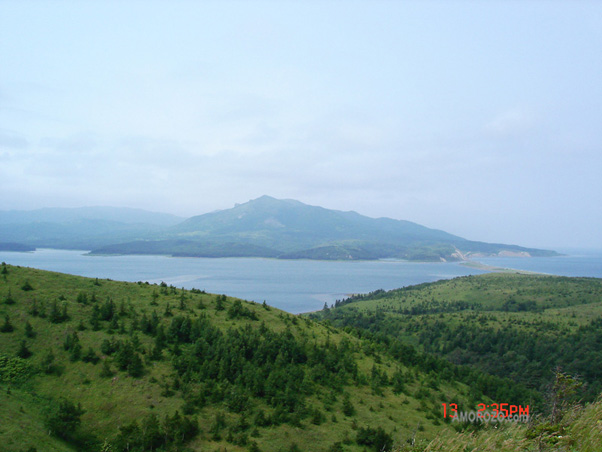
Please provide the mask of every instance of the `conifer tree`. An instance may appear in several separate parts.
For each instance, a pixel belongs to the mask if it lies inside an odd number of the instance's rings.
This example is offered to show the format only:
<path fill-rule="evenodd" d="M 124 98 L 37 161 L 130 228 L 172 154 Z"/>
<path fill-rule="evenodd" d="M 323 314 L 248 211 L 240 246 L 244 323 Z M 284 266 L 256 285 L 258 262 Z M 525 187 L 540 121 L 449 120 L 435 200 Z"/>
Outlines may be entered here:
<path fill-rule="evenodd" d="M 73 362 L 78 361 L 81 357 L 81 353 L 82 347 L 80 343 L 76 342 L 73 346 L 70 352 L 70 356 L 69 359 Z"/>
<path fill-rule="evenodd" d="M 8 305 L 12 305 L 16 303 L 15 299 L 12 296 L 12 294 L 10 289 L 9 287 L 8 293 L 4 301 L 4 303 Z"/>
<path fill-rule="evenodd" d="M 68 312 L 67 303 L 64 302 L 62 306 L 61 315 L 61 321 L 67 321 L 69 318 Z"/>
<path fill-rule="evenodd" d="M 22 340 L 20 346 L 19 350 L 17 352 L 17 356 L 21 358 L 26 359 L 33 355 L 32 354 L 32 353 L 28 348 L 25 340 Z"/>
<path fill-rule="evenodd" d="M 32 302 L 32 305 L 30 310 L 29 311 L 29 312 L 32 316 L 37 317 L 39 314 L 39 312 L 37 304 L 37 300 L 34 298 Z"/>
<path fill-rule="evenodd" d="M 52 351 L 53 350 L 48 350 L 48 351 L 45 356 L 44 356 L 40 365 L 43 372 L 47 374 L 55 373 L 56 369 L 54 361 L 55 361 L 55 357 Z"/>
<path fill-rule="evenodd" d="M 7 313 L 7 315 L 5 315 L 5 320 L 4 324 L 0 327 L 0 332 L 5 333 L 9 333 L 15 330 L 14 329 L 14 328 L 10 321 L 10 318 Z"/>
<path fill-rule="evenodd" d="M 32 338 L 36 336 L 36 334 L 32 326 L 29 321 L 26 321 L 25 328 L 25 336 L 29 338 Z"/>
<path fill-rule="evenodd" d="M 98 357 L 92 348 L 93 347 L 89 347 L 86 353 L 82 356 L 82 361 L 91 363 L 93 364 L 97 364 L 100 358 Z"/>
<path fill-rule="evenodd" d="M 21 287 L 22 290 L 25 291 L 30 291 L 34 290 L 33 286 L 26 280 L 24 284 Z"/>
<path fill-rule="evenodd" d="M 116 316 L 113 316 L 111 320 L 111 322 L 109 326 L 109 331 L 114 331 L 119 329 L 119 325 L 118 320 Z"/>
<path fill-rule="evenodd" d="M 62 438 L 67 439 L 72 438 L 81 423 L 81 415 L 85 413 L 80 404 L 76 405 L 69 401 L 65 400 L 61 400 L 59 403 L 52 406 L 46 420 L 46 426 L 51 433 Z"/>
<path fill-rule="evenodd" d="M 93 331 L 98 331 L 101 329 L 100 320 L 100 314 L 97 306 L 95 305 L 93 308 L 90 320 L 90 324 L 92 328 Z"/>
<path fill-rule="evenodd" d="M 57 323 L 61 322 L 61 314 L 56 300 L 51 301 L 50 310 L 48 317 L 49 321 L 53 323 Z"/>
<path fill-rule="evenodd" d="M 138 353 L 133 353 L 127 368 L 128 374 L 133 377 L 137 378 L 141 377 L 144 373 L 144 365 Z"/>
<path fill-rule="evenodd" d="M 354 415 L 356 411 L 352 403 L 351 402 L 348 394 L 346 394 L 343 403 L 343 414 L 348 417 L 350 417 Z"/>
<path fill-rule="evenodd" d="M 114 373 L 111 369 L 109 364 L 108 359 L 104 359 L 103 362 L 100 374 L 101 377 L 108 378 L 113 377 Z"/>

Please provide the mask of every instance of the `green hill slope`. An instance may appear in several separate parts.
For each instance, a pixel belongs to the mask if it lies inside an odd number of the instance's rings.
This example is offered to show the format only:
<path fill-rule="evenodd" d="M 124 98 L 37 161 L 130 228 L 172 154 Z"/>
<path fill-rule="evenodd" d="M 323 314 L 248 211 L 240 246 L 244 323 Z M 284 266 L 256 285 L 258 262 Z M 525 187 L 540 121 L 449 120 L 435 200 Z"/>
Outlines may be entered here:
<path fill-rule="evenodd" d="M 0 403 L 0 443 L 5 451 L 45 450 L 208 450 L 212 451 L 369 450 L 414 438 L 423 443 L 445 428 L 440 404 L 452 400 L 491 400 L 499 390 L 510 392 L 517 404 L 534 400 L 530 391 L 515 389 L 508 380 L 492 380 L 489 392 L 467 386 L 479 375 L 467 368 L 447 365 L 445 361 L 398 347 L 394 353 L 375 342 L 267 306 L 194 290 L 188 291 L 169 286 L 84 278 L 3 264 L 0 269 Z"/>
<path fill-rule="evenodd" d="M 560 365 L 567 373 L 580 376 L 585 383 L 584 398 L 592 402 L 602 390 L 602 370 L 599 365 L 602 360 L 602 280 L 594 278 L 573 278 L 537 275 L 497 274 L 485 274 L 414 286 L 387 292 L 382 291 L 337 302 L 338 307 L 315 314 L 340 327 L 351 327 L 368 332 L 383 340 L 395 338 L 415 345 L 419 350 L 438 354 L 453 363 L 471 365 L 491 374 L 508 378 L 544 393 L 553 375 L 553 369 Z"/>
<path fill-rule="evenodd" d="M 515 424 L 504 427 L 498 426 L 487 426 L 478 432 L 468 431 L 461 434 L 446 432 L 423 448 L 425 452 L 460 452 L 469 451 L 492 452 L 513 452 L 517 451 L 532 452 L 564 452 L 568 451 L 589 452 L 598 452 L 602 450 L 602 399 L 598 401 L 584 407 L 576 405 L 566 411 L 559 422 L 552 424 L 548 418 L 542 418 L 536 419 L 528 425 Z"/>
<path fill-rule="evenodd" d="M 535 392 L 508 379 L 488 375 L 468 366 L 458 366 L 383 334 L 356 327 L 333 329 L 334 318 L 322 324 L 263 305 L 194 290 L 186 291 L 165 284 L 129 283 L 85 278 L 1 264 L 0 271 L 0 443 L 5 451 L 133 451 L 137 450 L 248 451 L 296 451 L 447 450 L 440 445 L 469 440 L 453 432 L 467 427 L 443 419 L 442 404 L 456 403 L 465 409 L 474 409 L 480 403 L 507 403 L 531 407 L 531 414 L 543 411 L 543 400 Z M 586 313 L 577 313 L 573 320 L 578 325 L 587 325 Z M 587 415 L 574 435 L 578 438 L 591 416 Z M 514 437 L 522 441 L 528 433 L 520 428 Z M 594 304 L 567 302 L 572 308 Z M 555 309 L 562 309 L 560 300 L 552 300 Z M 596 295 L 589 286 L 582 296 Z M 347 310 L 356 302 L 331 312 Z"/>

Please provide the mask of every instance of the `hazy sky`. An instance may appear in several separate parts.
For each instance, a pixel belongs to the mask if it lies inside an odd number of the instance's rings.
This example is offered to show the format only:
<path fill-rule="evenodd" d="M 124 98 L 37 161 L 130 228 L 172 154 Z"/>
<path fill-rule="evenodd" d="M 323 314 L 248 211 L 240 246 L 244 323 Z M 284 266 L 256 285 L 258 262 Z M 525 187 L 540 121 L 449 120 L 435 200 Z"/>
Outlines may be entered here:
<path fill-rule="evenodd" d="M 136 207 L 188 216 L 228 207 L 265 194 L 368 215 L 410 220 L 472 239 L 544 247 L 602 245 L 602 2 L 598 1 L 315 1 L 12 1 L 0 0 L 0 209 L 29 209 L 51 206 L 111 205 Z"/>

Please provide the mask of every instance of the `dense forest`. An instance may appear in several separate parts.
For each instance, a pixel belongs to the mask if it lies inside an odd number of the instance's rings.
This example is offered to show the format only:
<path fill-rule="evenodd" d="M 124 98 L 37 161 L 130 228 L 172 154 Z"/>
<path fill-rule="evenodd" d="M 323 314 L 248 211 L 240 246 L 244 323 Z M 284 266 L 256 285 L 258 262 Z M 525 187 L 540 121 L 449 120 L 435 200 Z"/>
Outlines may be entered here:
<path fill-rule="evenodd" d="M 584 383 L 583 396 L 585 401 L 593 401 L 602 391 L 602 370 L 598 364 L 602 361 L 602 280 L 593 278 L 573 278 L 531 275 L 490 274 L 477 277 L 472 276 L 409 287 L 388 292 L 380 291 L 339 301 L 336 308 L 322 311 L 319 316 L 340 327 L 351 327 L 370 332 L 377 337 L 414 344 L 419 350 L 446 358 L 451 363 L 475 367 L 488 374 L 510 379 L 544 394 L 553 377 L 553 370 L 558 367 L 571 374 L 580 376 Z"/>

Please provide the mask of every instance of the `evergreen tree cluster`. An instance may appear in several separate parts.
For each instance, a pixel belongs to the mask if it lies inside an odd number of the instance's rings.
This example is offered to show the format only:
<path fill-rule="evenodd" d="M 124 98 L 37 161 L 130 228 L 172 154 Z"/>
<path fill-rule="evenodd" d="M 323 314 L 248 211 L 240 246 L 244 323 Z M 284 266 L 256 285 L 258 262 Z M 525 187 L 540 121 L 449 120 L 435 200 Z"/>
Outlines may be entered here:
<path fill-rule="evenodd" d="M 503 400 L 516 405 L 542 402 L 542 396 L 540 392 L 528 388 L 525 384 L 513 380 L 507 375 L 493 375 L 472 366 L 455 364 L 444 358 L 434 353 L 421 351 L 412 345 L 398 338 L 399 332 L 399 326 L 394 319 L 389 322 L 389 318 L 378 312 L 372 315 L 354 311 L 338 311 L 334 309 L 327 315 L 327 319 L 337 326 L 343 328 L 361 338 L 368 344 L 375 344 L 377 351 L 385 353 L 393 358 L 399 363 L 435 376 L 434 381 L 444 382 L 456 380 L 467 384 L 471 389 L 471 398 L 477 403 L 484 395 L 494 400 Z M 404 381 L 396 372 L 392 381 L 395 391 L 403 391 Z M 429 328 L 429 334 L 439 334 L 435 328 Z M 368 353 L 375 353 L 367 348 Z"/>
<path fill-rule="evenodd" d="M 159 452 L 163 451 L 180 450 L 179 447 L 195 437 L 199 432 L 198 422 L 195 420 L 180 414 L 176 411 L 172 416 L 166 416 L 161 422 L 155 414 L 150 414 L 144 417 L 140 422 L 134 421 L 126 425 L 119 428 L 119 433 L 112 443 L 112 450 L 116 452 L 138 452 L 155 451 Z"/>
<path fill-rule="evenodd" d="M 250 397 L 262 398 L 269 404 L 291 414 L 302 406 L 306 396 L 314 393 L 317 384 L 341 390 L 344 385 L 357 380 L 358 372 L 350 342 L 343 342 L 338 345 L 328 343 L 324 346 L 308 340 L 298 340 L 289 330 L 274 332 L 262 325 L 256 329 L 248 325 L 243 328 L 229 329 L 224 332 L 205 319 L 176 316 L 172 319 L 166 334 L 167 343 L 171 345 L 173 356 L 172 363 L 182 383 L 203 382 L 202 398 L 214 401 L 225 400 L 232 411 L 242 411 L 246 406 Z"/>
<path fill-rule="evenodd" d="M 580 375 L 587 384 L 583 393 L 585 401 L 593 401 L 602 391 L 602 370 L 595 363 L 602 362 L 602 319 L 594 318 L 571 331 L 561 325 L 542 321 L 533 321 L 527 324 L 520 320 L 496 326 L 494 313 L 476 313 L 466 316 L 462 322 L 453 322 L 433 316 L 415 317 L 390 316 L 381 311 L 367 312 L 351 309 L 335 310 L 322 314 L 336 326 L 347 328 L 363 338 L 368 338 L 403 351 L 392 350 L 406 365 L 415 362 L 428 371 L 425 361 L 438 368 L 454 363 L 463 366 L 479 369 L 482 376 L 470 375 L 474 382 L 493 378 L 498 380 L 499 389 L 492 393 L 488 384 L 477 385 L 488 391 L 487 395 L 493 398 L 506 397 L 511 393 L 520 398 L 518 391 L 528 386 L 543 394 L 548 383 L 553 377 L 552 370 L 558 365 L 571 374 Z M 419 348 L 415 348 L 402 339 L 397 339 L 401 335 L 415 338 Z M 462 378 L 464 371 L 458 373 L 451 364 L 454 377 Z M 438 361 L 437 355 L 446 359 L 447 363 L 433 364 Z M 537 329 L 537 334 L 525 329 L 524 325 Z M 513 392 L 509 386 L 515 386 Z"/>

